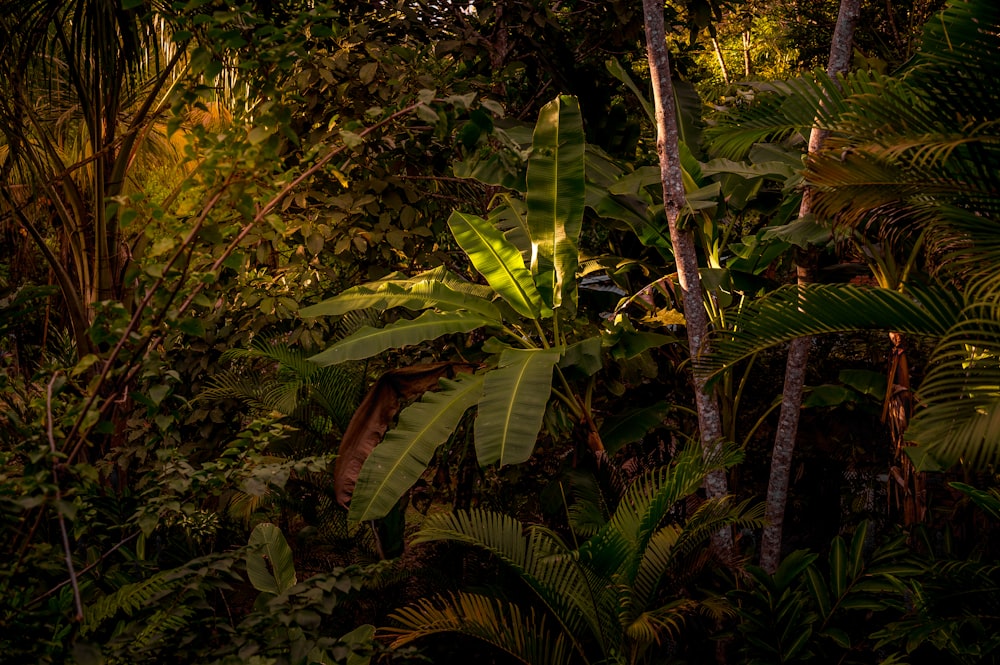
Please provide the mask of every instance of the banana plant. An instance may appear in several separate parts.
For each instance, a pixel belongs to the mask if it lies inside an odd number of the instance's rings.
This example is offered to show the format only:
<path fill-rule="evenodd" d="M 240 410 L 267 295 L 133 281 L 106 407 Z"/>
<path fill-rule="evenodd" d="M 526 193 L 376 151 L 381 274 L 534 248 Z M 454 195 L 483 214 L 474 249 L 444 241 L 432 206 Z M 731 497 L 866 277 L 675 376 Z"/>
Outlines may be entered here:
<path fill-rule="evenodd" d="M 588 442 L 596 451 L 603 448 L 586 399 L 576 395 L 564 371 L 572 367 L 591 378 L 601 367 L 601 338 L 597 335 L 576 339 L 578 245 L 585 204 L 585 142 L 579 106 L 574 98 L 562 95 L 543 107 L 535 127 L 528 161 L 524 202 L 510 198 L 488 218 L 455 211 L 447 221 L 454 239 L 487 284 L 470 283 L 443 267 L 411 277 L 398 274 L 346 290 L 335 297 L 301 310 L 302 316 L 337 316 L 360 309 L 420 311 L 416 317 L 403 315 L 385 327 L 364 327 L 311 358 L 316 364 L 327 365 L 368 358 L 389 350 L 437 339 L 444 335 L 484 330 L 494 334 L 482 347 L 490 358 L 483 366 L 440 379 L 439 390 L 428 393 L 400 413 L 398 423 L 364 460 L 350 496 L 349 520 L 356 522 L 382 518 L 420 477 L 438 447 L 447 440 L 471 407 L 478 411 L 474 427 L 475 449 L 480 464 L 517 464 L 530 458 L 551 398 L 588 429 Z M 508 229 L 507 234 L 498 227 L 500 219 Z M 341 443 L 341 455 L 352 442 Z"/>

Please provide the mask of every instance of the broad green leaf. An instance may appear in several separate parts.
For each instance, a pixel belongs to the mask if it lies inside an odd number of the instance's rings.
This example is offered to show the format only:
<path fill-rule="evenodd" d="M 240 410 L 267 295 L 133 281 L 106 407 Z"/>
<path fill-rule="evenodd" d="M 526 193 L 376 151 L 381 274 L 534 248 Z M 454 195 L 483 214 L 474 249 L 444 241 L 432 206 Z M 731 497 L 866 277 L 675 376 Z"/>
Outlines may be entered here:
<path fill-rule="evenodd" d="M 261 523 L 254 528 L 249 539 L 250 550 L 246 556 L 247 573 L 251 583 L 258 591 L 278 595 L 296 584 L 296 576 L 291 550 L 281 531 L 276 525 L 269 523 Z"/>
<path fill-rule="evenodd" d="M 818 246 L 827 246 L 832 239 L 832 232 L 829 227 L 817 222 L 814 216 L 808 215 L 797 219 L 785 225 L 767 228 L 764 233 L 762 239 L 767 240 L 775 239 L 795 245 L 801 248 L 807 248 L 811 245 Z"/>
<path fill-rule="evenodd" d="M 839 371 L 838 378 L 841 382 L 859 392 L 879 400 L 883 400 L 885 396 L 887 385 L 887 378 L 884 371 L 875 371 L 859 369 L 848 369 Z"/>
<path fill-rule="evenodd" d="M 355 287 L 335 297 L 316 304 L 302 310 L 303 316 L 338 316 L 350 311 L 370 308 L 382 310 L 394 307 L 403 307 L 413 310 L 433 308 L 447 311 L 466 310 L 500 322 L 501 316 L 497 307 L 487 300 L 454 290 L 442 282 L 429 280 L 402 284 L 392 281 L 379 284 Z"/>
<path fill-rule="evenodd" d="M 320 353 L 310 357 L 309 360 L 322 366 L 330 365 L 352 360 L 368 358 L 389 349 L 400 348 L 440 337 L 446 334 L 469 332 L 478 328 L 498 324 L 497 320 L 466 312 L 445 312 L 426 311 L 415 319 L 398 321 L 382 328 L 364 327 Z"/>
<path fill-rule="evenodd" d="M 456 240 L 469 257 L 475 268 L 485 277 L 492 288 L 520 315 L 530 318 L 539 318 L 551 315 L 551 311 L 544 303 L 519 251 L 491 224 L 478 216 L 453 211 L 448 223 Z"/>
<path fill-rule="evenodd" d="M 826 384 L 810 388 L 808 393 L 804 398 L 802 402 L 802 408 L 830 407 L 839 406 L 845 403 L 857 401 L 859 395 L 854 390 L 839 385 L 829 384 Z"/>
<path fill-rule="evenodd" d="M 584 376 L 592 376 L 603 368 L 602 349 L 602 340 L 600 336 L 586 338 L 581 341 L 566 347 L 565 351 L 559 362 L 559 368 L 564 369 L 574 369 L 578 371 Z"/>
<path fill-rule="evenodd" d="M 864 569 L 864 548 L 868 527 L 868 521 L 864 520 L 858 526 L 852 538 L 850 549 L 850 554 L 848 572 L 850 579 L 853 580 L 860 576 Z"/>
<path fill-rule="evenodd" d="M 401 411 L 398 424 L 371 453 L 363 465 L 351 499 L 349 520 L 354 523 L 382 518 L 389 512 L 401 497 L 419 478 L 426 468 L 438 447 L 449 438 L 465 412 L 479 401 L 483 386 L 483 375 L 463 375 L 453 380 L 441 379 L 442 390 L 438 392 L 426 392 L 422 399 Z"/>
<path fill-rule="evenodd" d="M 782 662 L 794 662 L 796 655 L 806 647 L 812 635 L 813 629 L 810 627 L 801 631 L 795 638 L 789 646 L 787 646 L 782 656 Z"/>
<path fill-rule="evenodd" d="M 840 628 L 830 627 L 819 633 L 819 636 L 830 638 L 832 640 L 839 646 L 844 649 L 851 649 L 851 639 L 848 633 Z"/>
<path fill-rule="evenodd" d="M 789 588 L 799 579 L 801 574 L 816 560 L 817 555 L 812 553 L 807 550 L 801 549 L 793 552 L 784 558 L 775 572 L 773 576 L 773 581 L 779 592 Z"/>
<path fill-rule="evenodd" d="M 507 349 L 502 352 L 497 369 L 486 373 L 475 428 L 475 444 L 480 464 L 485 465 L 499 462 L 501 466 L 526 461 L 533 451 L 551 390 L 553 367 L 558 361 L 564 348 L 560 347 L 551 349 Z"/>
<path fill-rule="evenodd" d="M 829 617 L 832 610 L 829 589 L 823 577 L 818 571 L 815 566 L 810 566 L 807 570 L 807 580 L 811 592 L 822 617 Z"/>
<path fill-rule="evenodd" d="M 833 598 L 838 600 L 842 598 L 847 588 L 848 558 L 847 546 L 842 537 L 837 537 L 832 542 L 829 556 L 830 578 L 830 588 Z"/>
<path fill-rule="evenodd" d="M 672 407 L 665 401 L 661 401 L 652 405 L 633 409 L 628 409 L 623 412 L 611 415 L 603 421 L 600 427 L 600 437 L 608 453 L 612 454 L 625 445 L 639 440 L 650 430 L 661 425 Z"/>
<path fill-rule="evenodd" d="M 564 307 L 572 314 L 577 307 L 576 275 L 579 251 L 577 245 L 582 226 L 585 203 L 585 141 L 579 104 L 574 97 L 560 96 L 542 108 L 534 130 L 532 148 L 527 167 L 527 187 L 528 227 L 533 246 L 532 270 L 544 300 L 554 308 Z"/>
<path fill-rule="evenodd" d="M 351 649 L 346 661 L 346 665 L 369 665 L 372 656 L 371 651 L 371 645 L 376 629 L 372 624 L 364 624 L 340 637 L 339 641 Z"/>

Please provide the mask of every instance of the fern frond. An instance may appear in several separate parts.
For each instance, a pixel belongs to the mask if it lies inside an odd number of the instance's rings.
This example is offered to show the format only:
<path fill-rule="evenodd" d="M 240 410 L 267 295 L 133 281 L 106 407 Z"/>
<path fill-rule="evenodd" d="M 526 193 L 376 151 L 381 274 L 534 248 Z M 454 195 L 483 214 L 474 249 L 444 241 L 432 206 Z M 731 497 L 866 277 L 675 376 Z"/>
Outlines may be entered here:
<path fill-rule="evenodd" d="M 123 586 L 110 595 L 104 596 L 85 608 L 84 620 L 81 626 L 81 634 L 85 635 L 95 630 L 105 621 L 121 612 L 130 617 L 136 612 L 156 605 L 157 601 L 169 595 L 180 585 L 181 581 L 165 573 L 159 573 L 144 580 Z"/>

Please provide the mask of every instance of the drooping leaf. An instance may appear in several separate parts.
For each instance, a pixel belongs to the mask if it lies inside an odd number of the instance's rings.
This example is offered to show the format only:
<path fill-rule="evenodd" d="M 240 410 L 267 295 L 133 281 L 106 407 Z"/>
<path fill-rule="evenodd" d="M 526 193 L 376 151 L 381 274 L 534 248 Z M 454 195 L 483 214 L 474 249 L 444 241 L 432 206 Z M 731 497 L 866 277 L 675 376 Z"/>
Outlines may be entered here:
<path fill-rule="evenodd" d="M 387 629 L 387 633 L 396 637 L 392 647 L 403 646 L 421 637 L 442 633 L 454 633 L 469 636 L 493 646 L 521 663 L 567 663 L 573 660 L 565 631 L 553 632 L 548 624 L 551 620 L 544 614 L 539 614 L 531 607 L 526 613 L 516 604 L 495 598 L 463 592 L 459 594 L 425 599 L 395 612 L 392 617 L 402 627 Z"/>
<path fill-rule="evenodd" d="M 291 550 L 281 531 L 276 525 L 269 523 L 262 523 L 257 525 L 251 533 L 249 540 L 250 549 L 246 556 L 247 573 L 251 583 L 258 591 L 278 595 L 296 584 L 296 574 Z"/>
<path fill-rule="evenodd" d="M 428 465 L 436 449 L 448 439 L 466 411 L 477 403 L 482 393 L 483 375 L 460 375 L 455 380 L 441 379 L 442 390 L 425 393 L 422 399 L 402 411 L 397 425 L 371 453 L 363 465 L 351 500 L 349 520 L 356 523 L 380 518 L 386 515 L 406 491 L 417 481 Z"/>
<path fill-rule="evenodd" d="M 494 227 L 487 221 L 477 216 L 454 211 L 447 221 L 456 240 L 469 257 L 474 266 L 486 279 L 492 288 L 513 307 L 518 314 L 528 318 L 539 318 L 551 315 L 551 311 L 544 303 L 519 251 Z"/>
<path fill-rule="evenodd" d="M 501 466 L 526 461 L 533 450 L 551 391 L 553 367 L 559 360 L 563 347 L 549 349 L 505 349 L 501 354 L 497 369 L 486 373 L 475 428 L 475 441 L 478 460 L 483 465 L 499 462 Z"/>
<path fill-rule="evenodd" d="M 446 311 L 465 310 L 499 321 L 501 317 L 498 309 L 488 300 L 455 290 L 442 282 L 433 280 L 422 280 L 414 282 L 401 284 L 395 281 L 391 281 L 355 287 L 335 297 L 303 309 L 300 313 L 304 316 L 337 316 L 353 310 L 370 308 L 382 310 L 394 307 L 402 307 L 413 310 L 420 310 L 434 308 Z"/>
<path fill-rule="evenodd" d="M 404 402 L 413 399 L 438 386 L 440 378 L 454 377 L 456 372 L 472 372 L 476 367 L 470 364 L 441 362 L 395 369 L 385 372 L 369 391 L 356 410 L 345 431 L 339 446 L 334 471 L 334 488 L 336 501 L 344 506 L 348 506 L 363 464 L 375 447 L 379 443 Z"/>
<path fill-rule="evenodd" d="M 468 332 L 485 326 L 498 325 L 498 321 L 478 314 L 459 311 L 447 312 L 426 311 L 415 319 L 406 319 L 398 321 L 381 328 L 365 327 L 339 341 L 327 349 L 309 358 L 309 360 L 322 366 L 371 357 L 389 349 L 396 349 L 437 338 L 447 334 Z"/>
<path fill-rule="evenodd" d="M 579 105 L 575 97 L 561 96 L 542 107 L 535 128 L 531 152 L 527 167 L 527 224 L 533 247 L 532 270 L 543 298 L 553 308 L 565 307 L 571 315 L 576 309 L 576 275 L 579 251 L 577 245 L 582 226 L 585 203 L 585 142 Z"/>
<path fill-rule="evenodd" d="M 672 407 L 665 400 L 649 406 L 625 410 L 621 413 L 611 415 L 604 420 L 600 427 L 600 436 L 608 453 L 612 454 L 626 444 L 639 440 L 655 427 L 662 425 L 664 419 Z"/>
<path fill-rule="evenodd" d="M 564 369 L 574 369 L 586 376 L 592 376 L 603 368 L 602 351 L 602 337 L 597 336 L 587 338 L 565 348 L 563 355 L 559 362 L 559 368 Z"/>

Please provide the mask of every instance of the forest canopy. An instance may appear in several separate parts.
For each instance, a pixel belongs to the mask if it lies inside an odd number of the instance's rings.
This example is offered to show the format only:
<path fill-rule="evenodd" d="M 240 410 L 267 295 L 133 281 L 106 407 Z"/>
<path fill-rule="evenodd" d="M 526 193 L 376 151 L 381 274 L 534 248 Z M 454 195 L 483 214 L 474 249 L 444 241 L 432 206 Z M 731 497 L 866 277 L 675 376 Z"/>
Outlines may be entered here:
<path fill-rule="evenodd" d="M 521 663 L 983 663 L 997 658 L 1000 390 L 1000 152 L 998 148 L 1000 7 L 991 0 L 498 0 L 254 1 L 0 0 L 0 623 L 0 661 L 14 663 L 180 663 L 282 665 L 448 662 Z"/>

